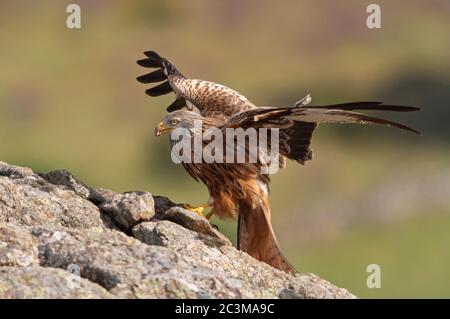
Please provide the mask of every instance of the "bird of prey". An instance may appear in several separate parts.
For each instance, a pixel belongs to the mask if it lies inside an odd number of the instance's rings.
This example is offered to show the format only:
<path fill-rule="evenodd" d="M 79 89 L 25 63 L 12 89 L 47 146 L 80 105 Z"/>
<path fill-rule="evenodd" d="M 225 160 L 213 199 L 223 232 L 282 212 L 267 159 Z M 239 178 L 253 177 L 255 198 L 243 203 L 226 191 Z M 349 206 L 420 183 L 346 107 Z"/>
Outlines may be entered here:
<path fill-rule="evenodd" d="M 419 108 L 409 106 L 385 105 L 380 102 L 357 102 L 320 106 L 308 106 L 310 99 L 309 95 L 304 98 L 291 107 L 257 107 L 236 91 L 216 83 L 186 78 L 168 61 L 152 51 L 145 52 L 146 58 L 138 61 L 139 65 L 157 70 L 137 78 L 143 83 L 165 82 L 145 91 L 151 96 L 157 96 L 175 92 L 176 100 L 166 109 L 170 112 L 156 128 L 156 135 L 172 131 L 177 128 L 187 129 L 192 135 L 205 133 L 210 127 L 220 129 L 225 136 L 228 128 L 279 128 L 279 151 L 282 158 L 288 158 L 303 164 L 312 158 L 312 152 L 309 146 L 313 131 L 319 123 L 342 123 L 375 124 L 390 126 L 417 133 L 417 131 L 402 124 L 356 112 L 353 110 L 413 111 Z M 220 217 L 238 217 L 238 248 L 258 259 L 286 272 L 296 272 L 282 254 L 276 239 L 270 220 L 270 209 L 268 200 L 270 176 L 262 173 L 261 168 L 266 164 L 259 156 L 255 163 L 228 163 L 224 161 L 220 163 L 182 163 L 186 171 L 195 179 L 206 185 L 210 196 L 208 203 L 199 207 L 189 207 L 194 211 L 202 213 L 205 208 L 212 207 L 214 213 Z M 202 120 L 202 132 L 196 132 L 192 129 L 195 120 Z M 248 153 L 248 144 L 244 147 Z"/>

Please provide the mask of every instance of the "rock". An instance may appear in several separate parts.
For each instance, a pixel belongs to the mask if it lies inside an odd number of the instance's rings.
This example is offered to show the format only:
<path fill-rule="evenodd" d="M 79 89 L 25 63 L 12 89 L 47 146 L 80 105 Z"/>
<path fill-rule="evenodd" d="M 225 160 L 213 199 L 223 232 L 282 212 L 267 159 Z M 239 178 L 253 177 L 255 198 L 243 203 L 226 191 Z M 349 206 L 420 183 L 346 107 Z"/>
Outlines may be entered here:
<path fill-rule="evenodd" d="M 210 225 L 206 219 L 173 203 L 170 199 L 144 192 L 129 192 L 120 194 L 107 190 L 95 190 L 87 186 L 65 171 L 58 171 L 37 175 L 30 169 L 13 166 L 0 162 L 0 298 L 354 298 L 347 290 L 339 288 L 312 274 L 289 275 L 255 259 L 233 247 L 228 239 Z"/>
<path fill-rule="evenodd" d="M 28 232 L 23 230 L 22 228 L 14 225 L 5 226 L 0 224 L 0 266 L 14 266 L 25 267 L 39 263 L 37 246 L 35 238 Z"/>
<path fill-rule="evenodd" d="M 239 297 L 244 298 L 267 297 L 273 296 L 261 288 L 236 278 L 230 278 L 199 262 L 193 263 L 181 254 L 173 251 L 166 247 L 145 244 L 118 231 L 107 230 L 100 232 L 93 230 L 80 230 L 56 228 L 45 226 L 41 226 L 33 228 L 33 235 L 38 239 L 40 262 L 42 266 L 66 269 L 73 264 L 80 268 L 80 276 L 100 285 L 118 297 L 125 298 L 197 298 L 201 297 L 220 298 L 228 298 Z M 241 292 L 235 287 L 244 287 Z M 179 240 L 186 240 L 184 236 Z"/>
<path fill-rule="evenodd" d="M 310 274 L 292 276 L 276 269 L 264 263 L 257 261 L 245 253 L 234 248 L 229 241 L 225 244 L 210 236 L 186 229 L 179 225 L 168 221 L 160 221 L 156 223 L 150 222 L 139 224 L 132 230 L 135 237 L 151 245 L 161 245 L 181 254 L 190 264 L 209 269 L 224 278 L 238 278 L 268 293 L 267 297 L 300 298 L 347 298 L 351 296 L 345 289 L 340 289 L 314 275 Z"/>
<path fill-rule="evenodd" d="M 105 199 L 100 193 L 93 189 L 89 187 L 77 179 L 69 172 L 65 170 L 57 170 L 39 175 L 51 184 L 65 186 L 69 189 L 75 192 L 78 196 L 89 200 L 95 204 L 99 204 L 105 201 Z"/>
<path fill-rule="evenodd" d="M 150 193 L 142 192 L 128 192 L 123 194 L 116 194 L 106 197 L 106 200 L 99 206 L 101 210 L 107 213 L 118 223 L 126 229 L 130 229 L 134 225 L 142 221 L 149 221 L 155 214 L 154 201 L 152 196 Z"/>
<path fill-rule="evenodd" d="M 38 266 L 24 268 L 14 267 L 0 267 L 0 299 L 11 298 L 19 299 L 37 298 L 54 299 L 93 298 L 114 298 L 114 295 L 110 294 L 107 290 L 96 284 L 60 269 L 39 267 Z"/>
<path fill-rule="evenodd" d="M 31 175 L 34 175 L 33 170 L 30 168 L 21 167 L 7 164 L 8 163 L 2 162 L 0 160 L 0 176 L 4 176 L 9 177 L 12 179 L 19 178 L 24 178 Z"/>
<path fill-rule="evenodd" d="M 77 195 L 72 191 L 65 187 L 53 185 L 29 169 L 18 168 L 14 166 L 9 167 L 6 163 L 0 162 L 0 222 L 4 222 L 13 223 L 17 225 L 26 225 L 31 226 L 49 224 L 56 224 L 67 227 L 78 228 L 105 227 L 101 212 L 94 204 Z"/>
<path fill-rule="evenodd" d="M 186 228 L 194 231 L 208 235 L 218 240 L 223 244 L 229 244 L 229 240 L 212 226 L 206 218 L 202 217 L 195 213 L 191 211 L 184 209 L 181 207 L 173 207 L 164 213 L 164 219 L 169 220 L 181 225 Z"/>
<path fill-rule="evenodd" d="M 179 206 L 171 201 L 169 198 L 162 196 L 154 196 L 155 208 L 155 213 L 157 218 L 163 219 L 164 217 L 164 213 L 174 206 Z"/>

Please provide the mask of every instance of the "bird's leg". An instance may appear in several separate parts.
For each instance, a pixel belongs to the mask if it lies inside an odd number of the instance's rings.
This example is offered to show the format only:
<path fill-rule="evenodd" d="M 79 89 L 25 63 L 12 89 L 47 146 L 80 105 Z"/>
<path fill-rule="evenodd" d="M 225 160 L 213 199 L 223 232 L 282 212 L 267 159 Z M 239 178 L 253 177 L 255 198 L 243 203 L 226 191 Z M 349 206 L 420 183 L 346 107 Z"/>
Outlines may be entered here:
<path fill-rule="evenodd" d="M 204 212 L 207 208 L 211 207 L 211 204 L 209 202 L 202 205 L 196 207 L 189 204 L 183 204 L 183 207 L 188 210 L 192 211 L 205 218 L 210 219 L 210 218 L 214 213 L 212 210 L 207 214 L 205 216 Z"/>
<path fill-rule="evenodd" d="M 214 215 L 214 210 L 212 210 L 207 214 L 205 215 L 206 219 L 210 220 L 209 219 Z"/>

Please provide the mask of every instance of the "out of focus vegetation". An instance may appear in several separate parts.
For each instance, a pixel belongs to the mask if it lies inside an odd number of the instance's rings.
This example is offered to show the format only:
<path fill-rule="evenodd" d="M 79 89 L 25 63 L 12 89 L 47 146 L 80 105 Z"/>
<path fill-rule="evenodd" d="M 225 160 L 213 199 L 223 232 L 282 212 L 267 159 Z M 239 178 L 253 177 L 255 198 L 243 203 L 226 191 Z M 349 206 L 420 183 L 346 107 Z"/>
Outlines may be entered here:
<path fill-rule="evenodd" d="M 450 116 L 450 3 L 444 0 L 400 1 L 376 1 L 382 8 L 382 30 L 368 30 L 365 24 L 367 3 L 363 1 L 205 1 L 56 1 L 0 1 L 0 160 L 44 171 L 57 168 L 66 168 L 90 184 L 120 191 L 138 189 L 166 195 L 179 202 L 202 203 L 207 196 L 204 187 L 190 179 L 181 168 L 171 162 L 166 139 L 154 137 L 152 131 L 174 97 L 150 98 L 144 94 L 145 87 L 134 79 L 144 71 L 134 63 L 145 50 L 153 49 L 167 57 L 187 76 L 215 81 L 239 90 L 257 105 L 289 105 L 310 92 L 314 103 L 335 103 L 360 100 L 381 100 L 391 103 L 422 106 L 422 112 L 388 116 L 414 126 L 425 134 L 421 137 L 387 128 L 321 126 L 313 140 L 315 160 L 302 167 L 293 163 L 273 178 L 271 199 L 274 225 L 283 249 L 299 270 L 313 272 L 364 297 L 450 297 L 450 198 L 450 127 L 448 123 Z M 82 29 L 73 31 L 65 27 L 66 6 L 71 2 L 79 3 L 82 9 Z M 382 289 L 366 288 L 366 266 L 372 263 L 380 264 L 382 271 Z M 214 220 L 233 239 L 234 223 Z"/>

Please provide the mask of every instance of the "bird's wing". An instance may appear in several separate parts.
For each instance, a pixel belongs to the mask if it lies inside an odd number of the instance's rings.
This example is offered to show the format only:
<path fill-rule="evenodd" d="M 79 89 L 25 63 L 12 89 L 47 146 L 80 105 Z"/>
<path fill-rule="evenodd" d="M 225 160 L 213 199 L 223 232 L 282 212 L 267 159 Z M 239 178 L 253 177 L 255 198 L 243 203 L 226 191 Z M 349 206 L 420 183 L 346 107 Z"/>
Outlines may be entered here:
<path fill-rule="evenodd" d="M 384 104 L 383 102 L 377 101 L 362 101 L 360 102 L 351 102 L 338 104 L 319 106 L 309 106 L 306 108 L 321 109 L 334 109 L 351 111 L 354 110 L 375 110 L 386 111 L 407 112 L 420 110 L 420 108 L 411 106 L 395 105 Z M 303 105 L 299 107 L 304 107 Z"/>
<path fill-rule="evenodd" d="M 219 84 L 207 81 L 185 78 L 169 61 L 153 51 L 149 51 L 144 53 L 147 57 L 136 62 L 141 66 L 147 68 L 156 68 L 157 70 L 147 74 L 137 77 L 138 81 L 146 84 L 151 83 L 164 82 L 145 91 L 149 96 L 158 96 L 168 94 L 172 92 L 176 94 L 176 100 L 166 110 L 170 112 L 180 109 L 186 106 L 191 110 L 198 109 L 199 113 L 206 117 L 229 116 L 255 107 L 247 98 L 238 92 L 227 87 Z"/>
<path fill-rule="evenodd" d="M 397 122 L 392 121 L 351 111 L 336 109 L 308 108 L 304 108 L 289 115 L 289 119 L 312 123 L 339 123 L 362 124 L 374 124 L 393 127 L 419 134 L 420 134 L 417 130 Z"/>
<path fill-rule="evenodd" d="M 300 121 L 294 121 L 293 126 L 285 129 L 280 130 L 280 135 L 282 135 L 281 141 L 285 142 L 283 143 L 284 147 L 280 147 L 280 152 L 290 159 L 294 160 L 303 165 L 307 161 L 313 159 L 313 152 L 310 147 L 312 135 L 317 125 L 316 123 L 311 123 Z"/>
<path fill-rule="evenodd" d="M 164 82 L 144 91 L 149 95 L 153 97 L 168 94 L 174 91 L 172 82 L 174 78 L 184 78 L 184 76 L 176 69 L 174 65 L 154 51 L 144 52 L 146 58 L 137 61 L 137 64 L 145 68 L 156 68 L 157 70 L 151 72 L 138 77 L 136 79 L 143 84 Z M 186 101 L 183 97 L 177 95 L 176 99 L 172 104 L 167 107 L 167 111 L 171 112 L 182 108 L 186 106 Z"/>
<path fill-rule="evenodd" d="M 281 155 L 297 161 L 302 164 L 306 161 L 312 159 L 312 152 L 309 146 L 313 132 L 319 123 L 343 123 L 366 124 L 374 124 L 393 127 L 419 134 L 416 130 L 400 123 L 352 111 L 357 109 L 407 112 L 419 110 L 417 107 L 390 105 L 385 105 L 379 102 L 358 102 L 324 106 L 303 106 L 288 108 L 262 107 L 243 112 L 231 117 L 225 126 L 234 128 L 239 127 L 246 128 L 250 127 L 259 128 L 280 128 L 280 133 L 279 138 Z"/>

